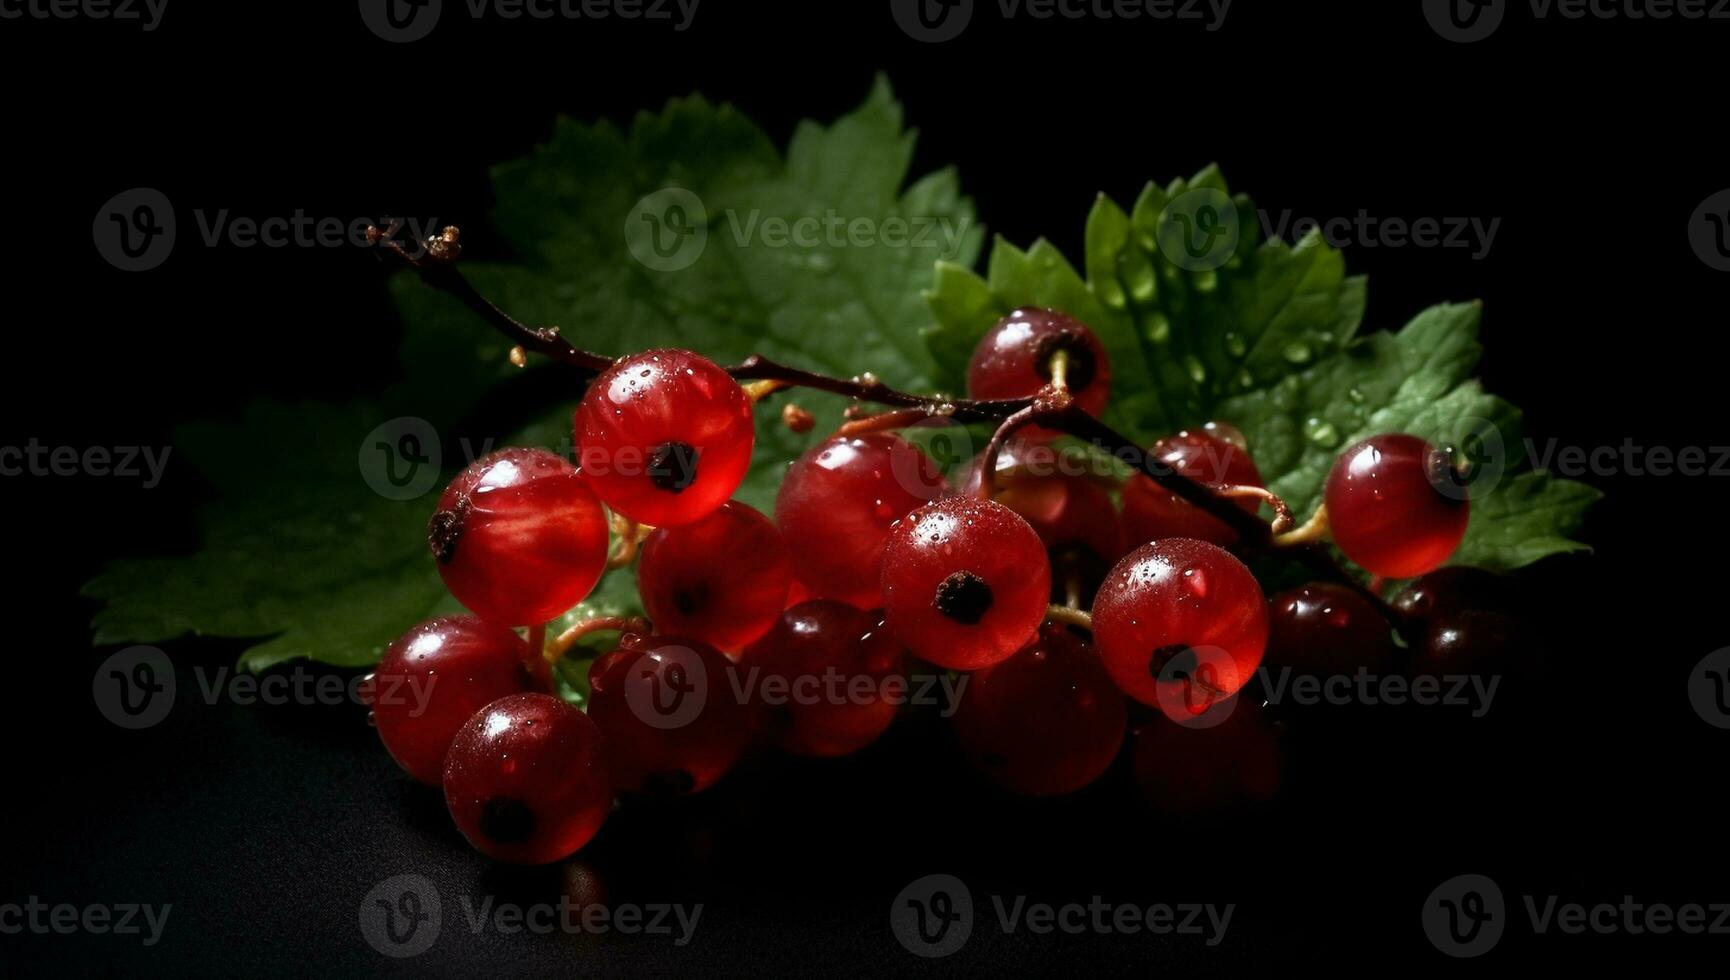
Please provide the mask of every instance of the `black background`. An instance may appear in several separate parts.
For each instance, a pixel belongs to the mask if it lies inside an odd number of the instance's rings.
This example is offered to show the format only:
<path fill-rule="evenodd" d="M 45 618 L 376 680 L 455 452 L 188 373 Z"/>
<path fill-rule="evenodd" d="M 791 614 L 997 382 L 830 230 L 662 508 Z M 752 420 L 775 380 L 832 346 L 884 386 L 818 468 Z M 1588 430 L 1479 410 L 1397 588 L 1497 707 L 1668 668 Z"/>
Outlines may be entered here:
<path fill-rule="evenodd" d="M 1393 328 L 1433 301 L 1484 299 L 1487 386 L 1525 408 L 1529 433 L 1568 445 L 1710 446 L 1724 442 L 1717 343 L 1726 279 L 1690 252 L 1685 225 L 1699 202 L 1730 184 L 1707 92 L 1719 90 L 1726 23 L 1533 21 L 1523 4 L 1490 41 L 1453 46 L 1430 32 L 1415 1 L 1339 7 L 1239 0 L 1217 33 L 1189 23 L 1001 22 L 989 4 L 959 40 L 924 46 L 898 32 L 884 2 L 785 5 L 705 0 L 689 32 L 643 23 L 445 22 L 428 41 L 396 47 L 369 35 L 351 5 L 172 5 L 157 32 L 79 21 L 0 21 L 0 75 L 6 91 L 3 445 L 167 445 L 176 421 L 233 417 L 248 398 L 341 396 L 369 391 L 391 372 L 396 325 L 375 260 L 346 250 L 194 248 L 186 217 L 195 207 L 253 215 L 435 214 L 465 226 L 473 255 L 493 254 L 486 168 L 545 139 L 556 114 L 618 120 L 693 89 L 740 106 L 782 144 L 799 118 L 832 119 L 863 99 L 875 70 L 886 70 L 920 135 L 915 173 L 954 163 L 987 228 L 1022 244 L 1043 233 L 1073 256 L 1094 193 L 1129 202 L 1141 185 L 1216 162 L 1263 207 L 1314 216 L 1502 218 L 1493 251 L 1348 248 L 1348 266 L 1371 277 L 1369 328 Z M 500 871 L 465 848 L 434 793 L 407 784 L 353 710 L 191 705 L 147 733 L 119 732 L 91 704 L 90 604 L 76 590 L 108 557 L 188 550 L 199 484 L 178 462 L 156 491 L 119 479 L 10 477 L 0 483 L 11 555 L 3 901 L 174 904 L 161 945 L 115 936 L 0 936 L 0 967 L 161 974 L 429 968 L 439 972 L 802 969 L 856 972 L 923 967 L 890 937 L 884 909 L 903 884 L 928 873 L 955 872 L 983 896 L 1239 903 L 1231 933 L 1217 950 L 1190 938 L 1002 936 L 987 928 L 937 970 L 1072 968 L 1241 974 L 1301 959 L 1354 971 L 1458 967 L 1424 941 L 1417 910 L 1434 884 L 1468 870 L 1491 875 L 1508 895 L 1730 901 L 1718 803 L 1724 734 L 1694 718 L 1683 696 L 1689 668 L 1730 634 L 1720 622 L 1722 499 L 1717 479 L 1609 474 L 1585 535 L 1596 555 L 1550 561 L 1531 574 L 1548 667 L 1491 725 L 1401 726 L 1348 740 L 1271 810 L 1185 826 L 1136 807 L 1113 783 L 1055 802 L 997 796 L 962 776 L 940 727 L 914 717 L 868 753 L 825 766 L 762 762 L 689 807 L 622 814 L 583 855 L 617 901 L 706 903 L 695 942 L 680 950 L 656 938 L 581 940 L 466 932 L 454 896 L 554 901 L 560 873 Z M 91 247 L 90 218 L 112 194 L 138 185 L 162 189 L 183 213 L 182 248 L 146 275 L 116 272 Z M 403 871 L 428 875 L 447 897 L 444 935 L 425 957 L 393 965 L 362 942 L 355 914 L 368 888 Z M 1724 937 L 1529 937 L 1517 926 L 1494 959 L 1685 955 L 1719 949 Z M 179 665 L 229 665 L 244 643 L 186 639 L 167 646 Z"/>

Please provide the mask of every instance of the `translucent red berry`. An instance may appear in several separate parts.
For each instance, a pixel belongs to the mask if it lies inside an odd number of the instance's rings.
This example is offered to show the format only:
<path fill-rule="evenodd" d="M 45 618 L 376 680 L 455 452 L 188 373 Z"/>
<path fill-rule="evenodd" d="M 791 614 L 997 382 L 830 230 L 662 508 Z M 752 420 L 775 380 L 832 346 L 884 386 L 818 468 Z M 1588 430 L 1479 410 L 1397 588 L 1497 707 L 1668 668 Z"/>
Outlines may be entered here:
<path fill-rule="evenodd" d="M 446 754 L 458 730 L 480 709 L 506 695 L 529 691 L 531 680 L 524 665 L 530 648 L 514 631 L 466 615 L 436 619 L 417 625 L 388 647 L 367 686 L 367 700 L 380 737 L 392 757 L 415 779 L 437 786 L 443 779 Z"/>
<path fill-rule="evenodd" d="M 1288 667 L 1299 672 L 1315 675 L 1350 675 L 1361 669 L 1374 671 L 1382 668 L 1394 651 L 1390 624 L 1380 611 L 1358 591 L 1336 583 L 1311 583 L 1275 596 L 1271 601 L 1270 632 L 1266 661 L 1270 667 Z"/>
<path fill-rule="evenodd" d="M 1197 714 L 1241 689 L 1250 679 L 1263 658 L 1268 636 L 1267 604 L 1257 580 L 1240 561 L 1216 545 L 1192 539 L 1170 538 L 1143 545 L 1119 562 L 1100 589 L 1093 606 L 1093 631 L 1107 668 L 1118 685 L 1135 700 L 1162 708 L 1168 715 Z"/>
<path fill-rule="evenodd" d="M 1032 639 L 1050 604 L 1050 565 L 1039 537 L 1025 520 L 1000 503 L 955 495 L 929 504 L 911 513 L 891 531 L 882 567 L 885 617 L 889 627 L 914 654 L 934 664 L 954 670 L 975 670 L 1006 659 Z"/>
<path fill-rule="evenodd" d="M 1111 367 L 1106 351 L 1092 330 L 1080 321 L 1057 310 L 1023 307 L 1005 316 L 977 343 L 968 368 L 968 393 L 975 399 L 1011 399 L 1034 395 L 1052 380 L 1052 360 L 1060 351 L 1066 355 L 1065 381 L 1079 408 L 1096 416 L 1103 412 L 1110 395 Z M 1047 440 L 1059 434 L 1043 427 L 1028 427 L 1020 432 L 1024 439 Z"/>
<path fill-rule="evenodd" d="M 744 684 L 727 657 L 701 641 L 681 637 L 627 635 L 620 640 L 620 648 L 597 659 L 591 666 L 589 715 L 605 735 L 610 771 L 619 790 L 674 795 L 698 792 L 714 784 L 737 762 L 754 733 L 754 717 Z"/>
<path fill-rule="evenodd" d="M 429 543 L 445 585 L 460 602 L 486 620 L 503 625 L 537 625 L 562 615 L 588 595 L 606 567 L 609 524 L 598 499 L 569 462 L 544 450 L 513 448 L 492 453 L 475 461 L 447 487 L 429 524 Z"/>
<path fill-rule="evenodd" d="M 790 547 L 795 579 L 817 597 L 838 599 L 863 609 L 882 605 L 881 560 L 891 527 L 915 508 L 942 495 L 946 487 L 937 465 L 919 449 L 889 433 L 873 433 L 855 437 L 835 437 L 813 447 L 791 465 L 778 491 L 775 519 Z"/>
<path fill-rule="evenodd" d="M 1113 762 L 1125 738 L 1127 702 L 1102 665 L 1095 650 L 1062 628 L 1046 627 L 1034 641 L 1003 662 L 970 675 L 952 720 L 960 745 L 972 764 L 989 779 L 1017 793 L 1040 795 L 1071 793 L 1097 779 Z"/>
<path fill-rule="evenodd" d="M 1186 726 L 1163 716 L 1153 716 L 1139 726 L 1134 740 L 1133 767 L 1140 790 L 1159 813 L 1182 817 L 1205 815 L 1266 801 L 1276 793 L 1281 782 L 1283 754 L 1276 729 L 1257 703 L 1236 698 L 1215 707 L 1220 723 L 1207 727 Z"/>
<path fill-rule="evenodd" d="M 864 611 L 834 600 L 814 600 L 789 608 L 769 633 L 746 650 L 740 668 L 756 672 L 754 686 L 768 710 L 770 728 L 785 751 L 801 756 L 828 757 L 846 755 L 868 746 L 888 729 L 906 695 L 905 658 L 902 646 L 883 626 L 881 611 Z"/>
<path fill-rule="evenodd" d="M 1412 435 L 1392 434 L 1372 437 L 1349 448 L 1335 463 L 1325 486 L 1325 501 L 1334 541 L 1349 559 L 1370 572 L 1387 578 L 1406 578 L 1421 575 L 1440 566 L 1455 552 L 1466 532 L 1470 505 L 1462 482 L 1456 478 L 1451 455 Z"/>
<path fill-rule="evenodd" d="M 564 859 L 592 839 L 611 809 L 612 791 L 602 756 L 600 734 L 587 716 L 557 698 L 537 693 L 520 693 L 501 698 L 476 713 L 455 736 L 447 760 L 442 784 L 449 809 L 462 834 L 480 851 L 499 860 L 523 864 L 542 864 Z"/>
<path fill-rule="evenodd" d="M 1095 466 L 1082 454 L 1041 443 L 1011 438 L 995 462 L 994 484 L 996 491 L 992 499 L 1016 512 L 1032 526 L 1049 551 L 1057 552 L 1080 547 L 1111 563 L 1123 554 L 1123 531 L 1118 512 Z M 977 496 L 981 483 L 984 461 L 981 455 L 965 471 L 960 493 Z"/>
<path fill-rule="evenodd" d="M 574 431 L 582 472 L 608 507 L 637 522 L 662 527 L 689 523 L 708 515 L 733 495 L 750 464 L 754 442 L 752 402 L 727 372 L 709 360 L 688 351 L 661 348 L 621 359 L 591 384 L 574 416 Z"/>
<path fill-rule="evenodd" d="M 655 530 L 644 542 L 638 562 L 638 584 L 647 614 L 661 632 L 698 638 L 724 652 L 735 653 L 770 629 L 783 611 L 792 577 L 788 551 L 778 530 L 763 514 L 744 504 L 731 500 L 709 515 L 693 523 Z"/>
<path fill-rule="evenodd" d="M 1398 613 L 1414 620 L 1427 621 L 1470 610 L 1509 611 L 1517 605 L 1513 584 L 1507 577 L 1482 569 L 1466 566 L 1450 566 L 1441 568 L 1420 577 L 1411 583 L 1394 598 L 1391 605 Z"/>
<path fill-rule="evenodd" d="M 1187 537 L 1223 545 L 1234 543 L 1238 536 L 1229 526 L 1140 473 L 1126 483 L 1123 493 L 1123 519 L 1129 541 L 1137 544 L 1169 537 Z M 1238 485 L 1264 487 L 1262 476 L 1235 429 L 1211 423 L 1206 429 L 1182 431 L 1155 444 L 1150 453 L 1182 475 L 1215 489 Z M 1247 498 L 1238 502 L 1247 513 L 1255 513 L 1260 502 Z"/>

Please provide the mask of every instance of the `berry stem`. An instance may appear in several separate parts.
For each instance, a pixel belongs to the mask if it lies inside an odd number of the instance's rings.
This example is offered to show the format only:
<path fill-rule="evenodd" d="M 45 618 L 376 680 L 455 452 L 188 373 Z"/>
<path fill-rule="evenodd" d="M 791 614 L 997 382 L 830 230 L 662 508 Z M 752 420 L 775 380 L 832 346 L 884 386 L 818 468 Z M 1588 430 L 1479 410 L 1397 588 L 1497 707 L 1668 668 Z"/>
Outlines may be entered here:
<path fill-rule="evenodd" d="M 1321 543 L 1327 541 L 1330 535 L 1330 524 L 1326 506 L 1322 503 L 1310 520 L 1300 527 L 1281 531 L 1276 526 L 1275 546 L 1283 548 L 1299 545 Z"/>
<path fill-rule="evenodd" d="M 533 679 L 538 689 L 546 693 L 557 694 L 557 689 L 551 671 L 551 660 L 536 655 L 544 649 L 546 643 L 547 627 L 545 622 L 529 627 L 527 648 L 529 652 L 524 655 L 524 665 Z"/>
<path fill-rule="evenodd" d="M 1233 485 L 1221 489 L 1220 494 L 1228 498 L 1237 499 L 1253 498 L 1267 502 L 1277 512 L 1271 528 L 1276 540 L 1291 529 L 1296 521 L 1289 506 L 1280 496 L 1264 488 L 1251 485 Z"/>
<path fill-rule="evenodd" d="M 1061 390 L 1068 390 L 1068 370 L 1070 362 L 1070 355 L 1067 349 L 1059 348 L 1051 357 L 1049 361 L 1050 383 L 1054 388 Z"/>
<path fill-rule="evenodd" d="M 1092 631 L 1093 627 L 1093 617 L 1089 611 L 1054 604 L 1049 606 L 1045 617 L 1048 622 L 1059 623 Z"/>
<path fill-rule="evenodd" d="M 546 664 L 554 663 L 566 655 L 572 647 L 584 637 L 593 633 L 605 631 L 614 631 L 622 633 L 648 633 L 650 629 L 648 622 L 640 617 L 601 616 L 577 622 L 562 633 L 544 644 L 543 655 Z"/>

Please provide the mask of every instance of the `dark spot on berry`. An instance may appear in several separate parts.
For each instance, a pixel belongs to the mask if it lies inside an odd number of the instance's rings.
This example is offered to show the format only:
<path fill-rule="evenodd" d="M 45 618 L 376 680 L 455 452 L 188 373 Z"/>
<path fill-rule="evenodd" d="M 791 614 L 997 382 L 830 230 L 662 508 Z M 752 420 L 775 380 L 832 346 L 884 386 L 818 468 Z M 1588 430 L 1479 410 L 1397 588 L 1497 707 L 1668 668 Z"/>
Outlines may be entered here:
<path fill-rule="evenodd" d="M 1181 643 L 1160 647 L 1154 651 L 1149 662 L 1149 672 L 1157 679 L 1166 679 L 1162 676 L 1170 664 L 1174 678 L 1194 677 L 1198 659 L 1192 647 Z"/>
<path fill-rule="evenodd" d="M 1059 351 L 1066 352 L 1070 356 L 1065 378 L 1071 392 L 1079 392 L 1087 388 L 1094 380 L 1097 370 L 1094 356 L 1079 333 L 1065 330 L 1047 335 L 1040 340 L 1035 352 L 1035 368 L 1040 378 L 1051 381 L 1051 359 Z"/>
<path fill-rule="evenodd" d="M 683 616 L 694 616 L 706 608 L 708 601 L 707 589 L 683 589 L 673 592 L 672 599 L 675 607 Z"/>
<path fill-rule="evenodd" d="M 683 770 L 672 770 L 650 774 L 644 781 L 643 790 L 647 793 L 660 796 L 682 796 L 691 793 L 695 786 L 695 779 L 691 774 Z"/>
<path fill-rule="evenodd" d="M 494 797 L 487 800 L 483 805 L 479 821 L 479 829 L 485 836 L 494 841 L 507 844 L 524 842 L 531 837 L 536 826 L 533 812 L 522 801 L 506 797 Z"/>
<path fill-rule="evenodd" d="M 436 511 L 428 523 L 428 541 L 432 553 L 441 564 L 449 564 L 454 558 L 471 506 L 470 499 L 466 496 L 460 496 L 452 508 Z"/>
<path fill-rule="evenodd" d="M 994 598 L 990 587 L 985 580 L 974 572 L 963 570 L 951 574 L 938 585 L 934 599 L 934 606 L 942 614 L 955 621 L 969 626 L 978 624 L 992 606 Z"/>
<path fill-rule="evenodd" d="M 663 491 L 675 494 L 682 492 L 694 482 L 697 476 L 698 453 L 694 447 L 682 442 L 672 441 L 656 447 L 649 453 L 646 472 L 652 484 Z"/>

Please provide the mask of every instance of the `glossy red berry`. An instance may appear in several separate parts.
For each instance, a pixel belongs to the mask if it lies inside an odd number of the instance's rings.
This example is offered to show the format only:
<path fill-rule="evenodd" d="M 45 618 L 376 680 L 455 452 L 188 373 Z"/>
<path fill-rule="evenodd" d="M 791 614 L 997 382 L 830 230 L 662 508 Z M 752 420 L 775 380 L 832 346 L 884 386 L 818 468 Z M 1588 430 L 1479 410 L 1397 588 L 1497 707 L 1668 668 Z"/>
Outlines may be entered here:
<path fill-rule="evenodd" d="M 1012 399 L 1034 395 L 1052 380 L 1052 357 L 1060 351 L 1067 354 L 1066 382 L 1077 406 L 1092 415 L 1101 415 L 1109 399 L 1112 369 L 1106 351 L 1092 330 L 1080 321 L 1057 310 L 1023 307 L 1005 316 L 977 343 L 968 368 L 968 393 L 975 399 Z M 1038 440 L 1052 439 L 1059 433 L 1040 427 L 1022 429 L 1023 438 Z"/>
<path fill-rule="evenodd" d="M 1349 448 L 1335 463 L 1325 486 L 1325 501 L 1334 541 L 1349 559 L 1372 573 L 1387 578 L 1408 578 L 1435 570 L 1455 552 L 1466 532 L 1470 507 L 1464 487 L 1456 480 L 1450 456 L 1413 435 L 1393 434 L 1372 437 Z"/>
<path fill-rule="evenodd" d="M 814 446 L 791 465 L 778 492 L 775 518 L 791 550 L 795 578 L 816 597 L 837 599 L 865 609 L 882 605 L 881 562 L 891 527 L 915 508 L 942 495 L 946 487 L 937 465 L 919 449 L 889 433 L 873 433 L 855 437 L 836 437 Z"/>
<path fill-rule="evenodd" d="M 756 672 L 755 686 L 768 710 L 771 728 L 784 750 L 800 756 L 833 757 L 855 752 L 871 744 L 888 729 L 906 695 L 905 658 L 901 644 L 883 627 L 881 611 L 864 611 L 834 600 L 815 600 L 790 607 L 767 635 L 747 649 L 740 668 Z"/>
<path fill-rule="evenodd" d="M 1073 792 L 1094 781 L 1112 764 L 1125 737 L 1127 702 L 1102 665 L 1095 650 L 1062 628 L 1046 627 L 1034 641 L 1003 662 L 970 675 L 952 720 L 961 747 L 974 767 L 996 783 L 1019 794 L 1052 795 Z"/>
<path fill-rule="evenodd" d="M 1134 740 L 1133 767 L 1140 790 L 1158 813 L 1182 817 L 1199 816 L 1266 801 L 1277 792 L 1281 779 L 1283 754 L 1276 730 L 1258 704 L 1241 698 L 1216 706 L 1220 723 L 1207 727 L 1186 726 L 1162 716 L 1151 717 L 1139 726 Z"/>
<path fill-rule="evenodd" d="M 994 484 L 997 489 L 992 499 L 1016 512 L 1031 525 L 1049 551 L 1060 552 L 1078 546 L 1111 563 L 1123 555 L 1123 530 L 1117 509 L 1094 468 L 1085 456 L 1042 443 L 1013 438 L 1006 443 L 995 464 Z M 984 461 L 982 455 L 966 468 L 959 492 L 976 496 L 981 484 Z"/>
<path fill-rule="evenodd" d="M 627 635 L 620 640 L 620 648 L 597 659 L 591 666 L 589 714 L 605 736 L 610 770 L 619 790 L 675 795 L 699 792 L 714 784 L 737 762 L 754 733 L 754 715 L 745 698 L 745 685 L 725 656 L 701 641 L 681 637 Z"/>
<path fill-rule="evenodd" d="M 1239 536 L 1229 526 L 1140 473 L 1126 483 L 1123 493 L 1123 519 L 1129 541 L 1138 544 L 1170 537 L 1187 537 L 1222 545 L 1234 543 Z M 1205 429 L 1184 431 L 1155 443 L 1150 454 L 1182 475 L 1215 489 L 1238 485 L 1264 487 L 1263 478 L 1235 429 L 1211 423 Z M 1238 503 L 1247 513 L 1255 514 L 1260 502 L 1246 498 Z"/>
<path fill-rule="evenodd" d="M 1039 537 L 1025 520 L 1000 503 L 955 495 L 926 505 L 910 514 L 891 531 L 882 566 L 885 617 L 890 629 L 914 654 L 936 665 L 955 670 L 975 670 L 1004 660 L 1031 640 L 1050 606 L 1050 565 Z"/>
<path fill-rule="evenodd" d="M 1093 607 L 1093 628 L 1105 665 L 1118 685 L 1133 698 L 1172 714 L 1198 713 L 1244 687 L 1262 660 L 1268 637 L 1267 605 L 1258 581 L 1240 561 L 1216 545 L 1191 539 L 1169 538 L 1143 545 L 1119 562 L 1100 589 Z"/>
<path fill-rule="evenodd" d="M 476 713 L 455 736 L 448 756 L 443 781 L 446 802 L 459 829 L 478 850 L 499 860 L 522 864 L 542 864 L 564 859 L 592 839 L 611 809 L 612 791 L 602 754 L 600 733 L 586 715 L 557 698 L 537 693 L 520 693 L 501 698 Z"/>
<path fill-rule="evenodd" d="M 415 779 L 436 786 L 442 783 L 446 754 L 456 733 L 477 711 L 500 698 L 529 690 L 531 681 L 524 664 L 531 650 L 516 632 L 466 615 L 431 620 L 415 626 L 388 647 L 367 685 L 366 699 L 379 735 L 390 755 Z"/>
<path fill-rule="evenodd" d="M 1471 610 L 1509 611 L 1517 605 L 1513 583 L 1507 577 L 1482 569 L 1466 566 L 1451 566 L 1438 569 L 1416 579 L 1398 594 L 1390 604 L 1397 613 L 1414 620 L 1427 621 Z"/>
<path fill-rule="evenodd" d="M 608 521 L 598 499 L 569 462 L 546 451 L 512 447 L 477 459 L 447 487 L 429 524 L 429 543 L 445 585 L 461 603 L 488 621 L 504 625 L 537 625 L 556 618 L 585 598 L 597 583 L 607 561 Z"/>
<path fill-rule="evenodd" d="M 582 473 L 609 508 L 635 521 L 659 527 L 684 525 L 707 516 L 733 495 L 750 465 L 754 442 L 752 403 L 738 384 L 718 365 L 689 351 L 660 348 L 620 359 L 591 384 L 574 416 L 574 432 Z"/>
<path fill-rule="evenodd" d="M 736 653 L 770 629 L 784 610 L 791 579 L 790 557 L 779 531 L 763 514 L 744 504 L 731 500 L 705 518 L 678 527 L 657 529 L 644 542 L 638 562 L 638 582 L 646 613 L 661 632 L 694 637 L 728 653 Z"/>
<path fill-rule="evenodd" d="M 1390 623 L 1373 604 L 1356 590 L 1334 583 L 1312 583 L 1277 595 L 1271 600 L 1270 633 L 1266 661 L 1270 667 L 1289 667 L 1298 672 L 1315 675 L 1351 675 L 1362 669 L 1374 671 L 1381 669 L 1394 651 Z"/>

